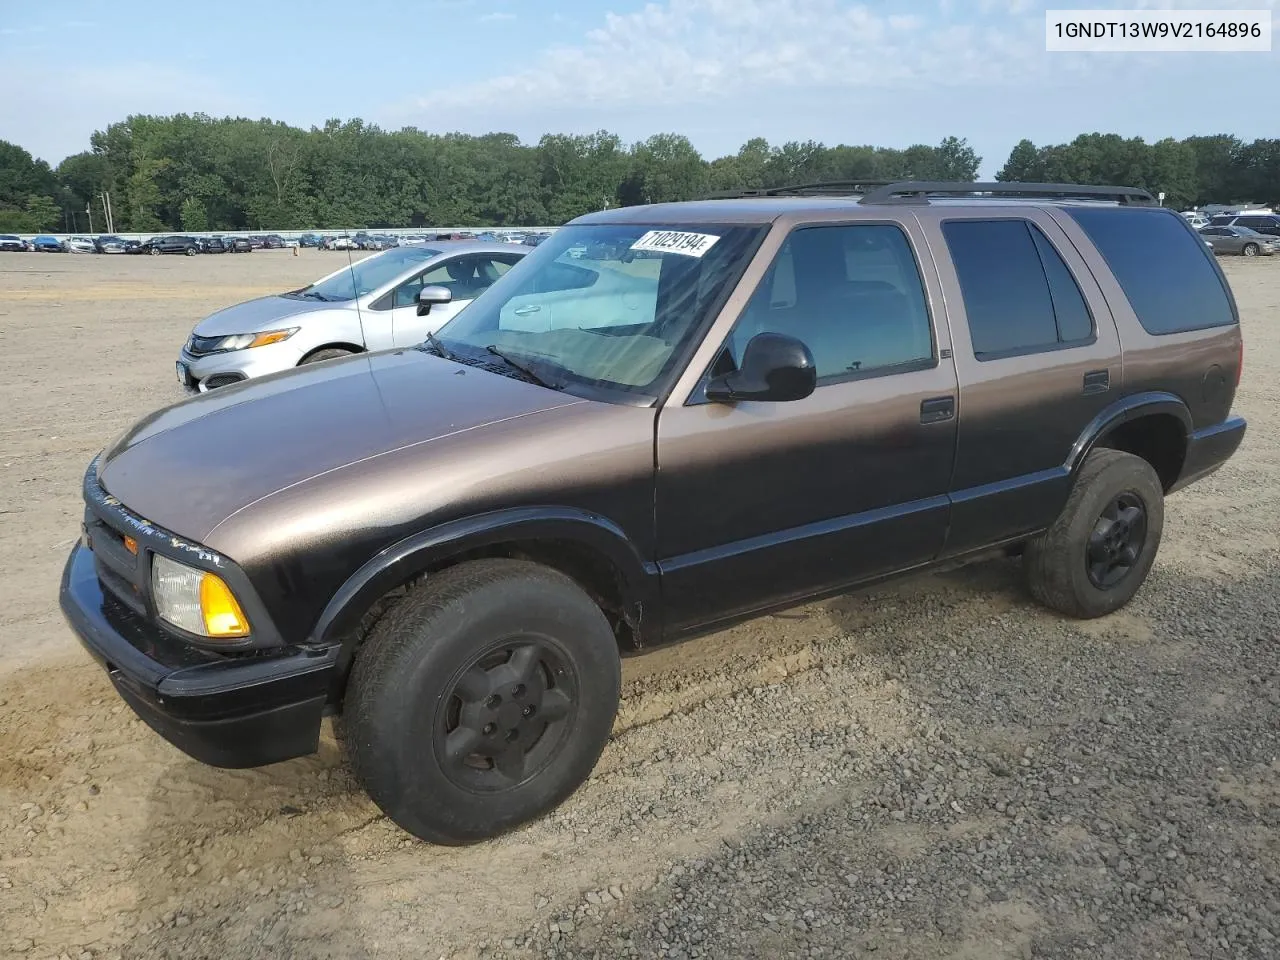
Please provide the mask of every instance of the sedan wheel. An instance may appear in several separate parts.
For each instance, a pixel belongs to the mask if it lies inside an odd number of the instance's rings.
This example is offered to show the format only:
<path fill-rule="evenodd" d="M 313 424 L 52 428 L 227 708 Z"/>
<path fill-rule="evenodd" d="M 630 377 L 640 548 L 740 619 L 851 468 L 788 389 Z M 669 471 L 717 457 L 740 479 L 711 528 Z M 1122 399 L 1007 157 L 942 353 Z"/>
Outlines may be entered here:
<path fill-rule="evenodd" d="M 1258 255 L 1260 249 L 1257 244 L 1249 243 L 1243 247 L 1242 252 L 1245 257 L 1253 257 Z"/>

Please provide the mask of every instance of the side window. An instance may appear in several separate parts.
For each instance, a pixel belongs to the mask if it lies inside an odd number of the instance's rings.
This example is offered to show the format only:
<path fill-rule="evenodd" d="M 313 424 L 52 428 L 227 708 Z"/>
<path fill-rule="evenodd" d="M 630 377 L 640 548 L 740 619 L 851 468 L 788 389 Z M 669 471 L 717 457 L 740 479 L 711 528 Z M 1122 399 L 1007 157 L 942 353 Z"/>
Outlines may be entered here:
<path fill-rule="evenodd" d="M 820 385 L 875 371 L 895 372 L 913 365 L 927 365 L 933 361 L 933 339 L 922 279 L 907 237 L 898 226 L 882 224 L 800 227 L 790 234 L 738 320 L 726 348 L 737 365 L 747 342 L 758 333 L 775 332 L 795 337 L 806 344 L 814 356 Z"/>
<path fill-rule="evenodd" d="M 1168 210 L 1134 207 L 1085 207 L 1066 208 L 1099 251 L 1126 296 L 1143 329 L 1154 335 L 1213 328 L 1238 323 L 1224 280 L 1212 259 L 1212 254 L 1196 234 Z"/>
<path fill-rule="evenodd" d="M 1093 322 L 1076 281 L 1054 247 L 1034 224 L 1020 219 L 995 220 L 950 220 L 941 226 L 959 279 L 975 357 L 983 360 L 1052 349 L 1065 344 L 1088 340 L 1093 332 Z"/>
<path fill-rule="evenodd" d="M 1094 322 L 1083 295 L 1074 277 L 1056 249 L 1038 227 L 1028 222 L 1028 227 L 1036 244 L 1049 285 L 1057 327 L 1059 343 L 1069 343 L 1087 341 L 1094 336 Z"/>

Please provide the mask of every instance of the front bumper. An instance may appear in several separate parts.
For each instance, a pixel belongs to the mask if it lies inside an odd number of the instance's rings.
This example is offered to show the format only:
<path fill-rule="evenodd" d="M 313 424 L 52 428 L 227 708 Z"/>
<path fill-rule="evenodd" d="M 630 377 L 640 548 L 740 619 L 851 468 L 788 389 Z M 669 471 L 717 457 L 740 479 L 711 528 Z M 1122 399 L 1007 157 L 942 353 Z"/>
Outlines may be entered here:
<path fill-rule="evenodd" d="M 194 759 L 217 768 L 245 768 L 274 763 L 315 752 L 336 661 L 337 647 L 315 652 L 294 647 L 278 654 L 242 657 L 207 654 L 186 646 L 104 594 L 90 550 L 78 543 L 67 560 L 61 582 L 60 605 L 65 617 L 87 651 L 106 670 L 119 695 L 157 733 Z"/>
<path fill-rule="evenodd" d="M 179 372 L 185 370 L 185 376 L 179 378 L 180 386 L 189 394 L 202 393 L 220 386 L 296 367 L 303 355 L 287 340 L 279 343 L 247 349 L 208 354 L 197 358 L 183 348 L 178 359 Z"/>

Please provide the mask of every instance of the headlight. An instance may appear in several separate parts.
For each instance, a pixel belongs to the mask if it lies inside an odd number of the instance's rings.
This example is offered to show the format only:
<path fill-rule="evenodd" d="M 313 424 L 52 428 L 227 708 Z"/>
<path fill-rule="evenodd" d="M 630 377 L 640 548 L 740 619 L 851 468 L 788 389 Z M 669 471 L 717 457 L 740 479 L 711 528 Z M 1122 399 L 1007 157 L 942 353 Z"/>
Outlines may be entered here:
<path fill-rule="evenodd" d="M 263 332 L 226 336 L 219 339 L 213 349 L 218 350 L 237 350 L 263 346 L 283 341 L 295 334 L 300 327 L 289 328 Z"/>
<path fill-rule="evenodd" d="M 152 566 L 152 587 L 158 615 L 167 622 L 190 633 L 213 639 L 237 639 L 249 635 L 249 625 L 233 593 L 226 583 L 214 573 L 197 569 L 156 554 Z"/>

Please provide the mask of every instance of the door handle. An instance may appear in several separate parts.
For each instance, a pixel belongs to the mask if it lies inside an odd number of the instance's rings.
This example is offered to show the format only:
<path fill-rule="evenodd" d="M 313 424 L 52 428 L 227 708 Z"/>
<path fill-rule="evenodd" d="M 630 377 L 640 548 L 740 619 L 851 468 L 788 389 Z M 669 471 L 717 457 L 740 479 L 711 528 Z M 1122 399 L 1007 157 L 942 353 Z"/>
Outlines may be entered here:
<path fill-rule="evenodd" d="M 517 316 L 526 316 L 540 311 L 541 307 L 537 305 L 521 306 L 513 310 L 513 314 Z"/>
<path fill-rule="evenodd" d="M 1083 378 L 1083 394 L 1087 396 L 1109 391 L 1109 369 L 1087 372 Z"/>
<path fill-rule="evenodd" d="M 920 423 L 925 424 L 951 420 L 955 414 L 955 398 L 951 396 L 946 396 L 926 399 L 921 402 L 920 409 Z"/>

